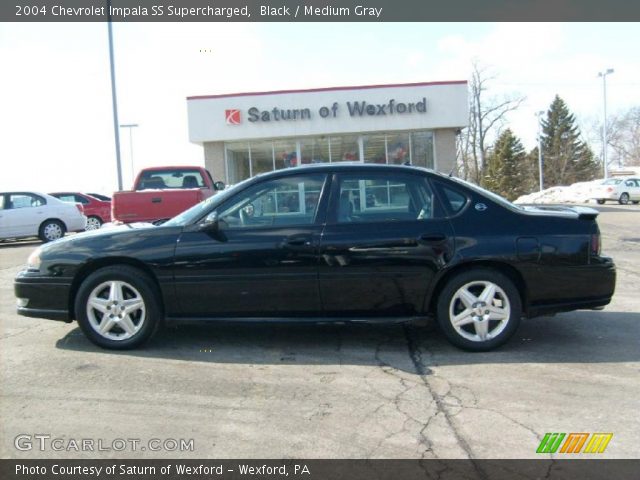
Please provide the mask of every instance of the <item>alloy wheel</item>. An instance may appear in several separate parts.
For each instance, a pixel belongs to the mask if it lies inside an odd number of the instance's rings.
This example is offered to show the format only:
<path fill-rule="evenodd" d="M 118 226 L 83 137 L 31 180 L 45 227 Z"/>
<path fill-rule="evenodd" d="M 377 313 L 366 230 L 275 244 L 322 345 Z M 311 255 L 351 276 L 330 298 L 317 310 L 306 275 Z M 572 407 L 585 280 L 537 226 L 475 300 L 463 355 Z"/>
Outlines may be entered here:
<path fill-rule="evenodd" d="M 511 315 L 511 306 L 507 295 L 501 287 L 490 281 L 474 281 L 464 285 L 457 290 L 451 299 L 449 306 L 449 319 L 454 329 L 461 337 L 474 342 L 484 342 L 492 339 L 499 335 L 507 326 Z"/>
<path fill-rule="evenodd" d="M 101 223 L 99 219 L 95 217 L 88 217 L 87 219 L 86 226 L 85 230 L 89 231 L 90 230 L 95 230 L 100 228 L 101 227 Z"/>
<path fill-rule="evenodd" d="M 107 339 L 119 341 L 129 339 L 138 333 L 146 321 L 146 308 L 144 300 L 139 291 L 127 282 L 116 280 L 101 283 L 91 291 L 86 304 L 87 317 L 92 328 L 101 336 Z"/>

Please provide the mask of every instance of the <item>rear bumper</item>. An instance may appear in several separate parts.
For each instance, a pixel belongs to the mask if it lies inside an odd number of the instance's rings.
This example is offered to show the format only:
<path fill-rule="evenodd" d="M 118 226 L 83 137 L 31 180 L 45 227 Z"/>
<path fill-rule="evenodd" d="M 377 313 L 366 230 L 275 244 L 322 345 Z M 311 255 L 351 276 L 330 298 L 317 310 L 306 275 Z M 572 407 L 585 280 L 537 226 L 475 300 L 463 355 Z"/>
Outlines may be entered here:
<path fill-rule="evenodd" d="M 70 282 L 65 279 L 58 279 L 36 276 L 28 271 L 24 271 L 19 273 L 14 282 L 14 292 L 18 302 L 17 313 L 23 316 L 63 321 L 68 322 L 73 321 L 69 311 L 69 297 L 71 286 Z"/>
<path fill-rule="evenodd" d="M 595 309 L 604 307 L 610 303 L 615 291 L 616 277 L 615 265 L 612 259 L 607 257 L 596 257 L 590 265 L 563 268 L 555 267 L 546 272 L 547 283 L 540 285 L 531 301 L 527 310 L 527 316 L 531 317 L 548 314 L 584 309 Z M 554 281 L 548 282 L 551 277 Z"/>

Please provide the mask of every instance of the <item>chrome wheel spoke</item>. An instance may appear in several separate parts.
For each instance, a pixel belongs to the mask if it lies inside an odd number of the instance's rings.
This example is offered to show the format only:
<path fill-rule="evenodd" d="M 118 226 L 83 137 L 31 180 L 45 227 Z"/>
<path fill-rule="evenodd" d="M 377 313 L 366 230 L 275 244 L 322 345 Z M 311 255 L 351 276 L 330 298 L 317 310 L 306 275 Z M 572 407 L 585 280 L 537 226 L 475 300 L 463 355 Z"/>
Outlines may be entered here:
<path fill-rule="evenodd" d="M 472 309 L 467 308 L 462 312 L 453 317 L 452 322 L 453 326 L 460 326 L 469 324 L 474 322 Z"/>
<path fill-rule="evenodd" d="M 492 320 L 506 320 L 508 317 L 508 312 L 503 308 L 498 307 L 494 306 L 488 306 L 489 314 L 489 319 Z"/>
<path fill-rule="evenodd" d="M 483 302 L 488 305 L 492 305 L 496 292 L 496 285 L 489 283 L 485 287 L 478 300 Z"/>
<path fill-rule="evenodd" d="M 126 300 L 122 302 L 124 309 L 124 314 L 128 315 L 137 311 L 144 308 L 144 301 L 140 298 L 135 298 Z"/>
<path fill-rule="evenodd" d="M 103 334 L 104 335 L 110 332 L 116 322 L 114 321 L 112 317 L 108 315 L 104 315 L 102 320 L 99 326 L 99 333 Z"/>
<path fill-rule="evenodd" d="M 489 334 L 489 329 L 488 331 L 489 323 L 489 322 L 485 320 L 480 320 L 474 322 L 475 333 L 479 338 L 482 341 L 486 340 Z"/>
<path fill-rule="evenodd" d="M 99 297 L 95 297 L 90 299 L 88 303 L 90 307 L 95 309 L 102 313 L 107 313 L 110 301 Z"/>
<path fill-rule="evenodd" d="M 117 324 L 130 336 L 132 335 L 136 332 L 136 328 L 132 321 L 130 316 L 128 315 L 124 315 Z"/>
<path fill-rule="evenodd" d="M 458 297 L 467 309 L 472 309 L 474 304 L 478 301 L 477 297 L 471 293 L 468 289 L 464 288 L 459 291 Z"/>
<path fill-rule="evenodd" d="M 116 281 L 112 281 L 110 285 L 109 296 L 109 300 L 113 302 L 121 302 L 123 299 L 122 285 L 121 282 Z"/>

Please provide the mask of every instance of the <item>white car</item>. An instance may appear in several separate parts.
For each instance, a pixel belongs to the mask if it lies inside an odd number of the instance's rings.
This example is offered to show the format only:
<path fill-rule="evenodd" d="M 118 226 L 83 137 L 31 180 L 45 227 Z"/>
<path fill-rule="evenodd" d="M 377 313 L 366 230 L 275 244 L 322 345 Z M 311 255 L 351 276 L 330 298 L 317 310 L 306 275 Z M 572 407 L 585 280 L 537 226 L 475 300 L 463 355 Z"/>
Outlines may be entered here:
<path fill-rule="evenodd" d="M 631 202 L 637 205 L 640 201 L 640 178 L 632 177 L 623 177 L 619 178 L 609 178 L 593 189 L 592 198 L 596 199 L 598 204 L 603 204 L 608 200 L 617 202 L 625 205 Z"/>
<path fill-rule="evenodd" d="M 63 237 L 66 232 L 77 232 L 84 231 L 86 223 L 86 218 L 81 212 L 80 206 L 63 202 L 47 194 L 20 191 L 22 192 L 0 192 L 0 240 L 11 238 L 39 237 L 43 242 L 49 242 Z"/>

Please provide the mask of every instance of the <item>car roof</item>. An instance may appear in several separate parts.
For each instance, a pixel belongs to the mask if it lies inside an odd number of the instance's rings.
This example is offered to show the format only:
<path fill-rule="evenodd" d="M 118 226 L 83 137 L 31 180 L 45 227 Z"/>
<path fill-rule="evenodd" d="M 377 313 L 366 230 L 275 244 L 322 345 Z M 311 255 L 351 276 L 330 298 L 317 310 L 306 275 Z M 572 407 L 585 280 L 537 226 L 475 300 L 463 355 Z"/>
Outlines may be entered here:
<path fill-rule="evenodd" d="M 349 162 L 314 163 L 297 166 L 263 173 L 255 177 L 263 178 L 273 176 L 294 174 L 303 172 L 307 173 L 312 172 L 330 172 L 353 171 L 363 170 L 385 172 L 411 172 L 430 173 L 445 177 L 446 175 L 431 169 L 423 167 L 408 165 L 384 164 L 366 163 L 349 161 Z"/>

